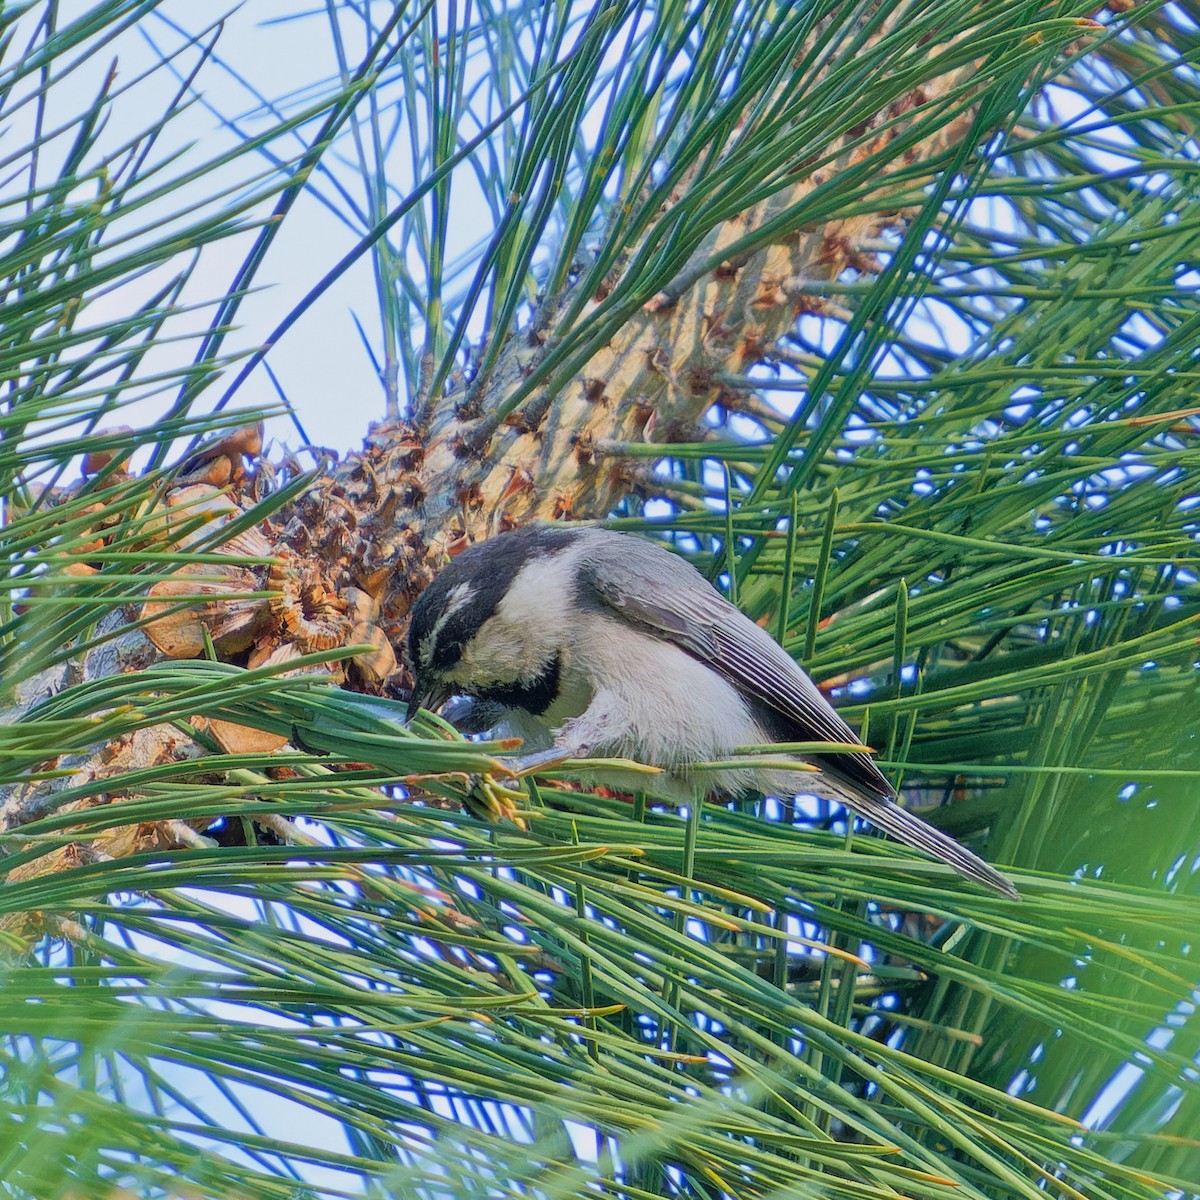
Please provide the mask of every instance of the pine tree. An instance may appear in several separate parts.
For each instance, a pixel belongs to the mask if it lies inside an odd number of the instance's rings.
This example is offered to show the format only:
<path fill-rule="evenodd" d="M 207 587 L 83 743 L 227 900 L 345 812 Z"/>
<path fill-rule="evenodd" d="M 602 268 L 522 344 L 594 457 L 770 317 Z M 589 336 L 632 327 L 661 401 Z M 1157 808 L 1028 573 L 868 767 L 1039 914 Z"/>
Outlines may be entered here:
<path fill-rule="evenodd" d="M 1197 670 L 1195 154 L 1197 5 L 908 2 L 328 5 L 267 31 L 326 39 L 338 70 L 246 107 L 233 96 L 226 24 L 159 0 L 36 1 L 2 12 L 0 530 L 7 572 L 0 626 L 0 1195 L 18 1200 L 99 1197 L 453 1196 L 1127 1198 L 1200 1195 L 1200 1025 L 1195 1012 L 1200 675 Z M 506 776 L 501 743 L 466 740 L 430 714 L 403 727 L 407 609 L 449 553 L 530 520 L 598 520 L 672 542 L 777 635 L 858 725 L 908 803 L 1009 871 L 1024 902 L 989 895 L 823 803 L 749 798 L 686 816 L 656 802 Z M 349 456 L 264 446 L 259 384 L 360 265 L 370 264 L 379 315 L 359 324 L 379 385 L 376 422 Z M 248 348 L 240 318 L 277 271 L 300 212 L 317 204 L 351 247 L 308 247 L 306 283 Z M 239 265 L 216 297 L 208 280 L 232 255 Z M 253 0 L 229 24 L 278 14 Z"/>

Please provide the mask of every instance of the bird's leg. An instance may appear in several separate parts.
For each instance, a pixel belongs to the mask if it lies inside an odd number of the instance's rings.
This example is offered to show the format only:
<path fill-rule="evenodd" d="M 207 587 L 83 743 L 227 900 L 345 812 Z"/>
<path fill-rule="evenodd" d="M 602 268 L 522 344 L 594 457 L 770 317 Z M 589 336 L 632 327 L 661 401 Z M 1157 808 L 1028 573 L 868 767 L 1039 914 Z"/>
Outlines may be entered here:
<path fill-rule="evenodd" d="M 598 727 L 594 710 L 598 707 L 594 702 L 590 709 L 579 717 L 568 720 L 554 733 L 554 744 L 548 749 L 504 760 L 506 765 L 519 776 L 556 766 L 569 759 L 582 759 L 590 757 L 601 740 L 597 735 L 602 727 Z"/>
<path fill-rule="evenodd" d="M 468 806 L 476 816 L 490 820 L 505 816 L 524 829 L 524 821 L 517 816 L 511 790 L 513 782 L 540 771 L 555 767 L 569 759 L 580 756 L 576 747 L 553 746 L 548 749 L 501 760 L 506 771 L 511 771 L 513 779 L 501 781 L 490 775 L 472 777 L 470 792 L 467 799 Z"/>
<path fill-rule="evenodd" d="M 569 749 L 557 745 L 545 750 L 502 760 L 505 766 L 513 771 L 514 775 L 519 777 L 559 765 L 569 759 L 582 756 L 573 748 Z"/>

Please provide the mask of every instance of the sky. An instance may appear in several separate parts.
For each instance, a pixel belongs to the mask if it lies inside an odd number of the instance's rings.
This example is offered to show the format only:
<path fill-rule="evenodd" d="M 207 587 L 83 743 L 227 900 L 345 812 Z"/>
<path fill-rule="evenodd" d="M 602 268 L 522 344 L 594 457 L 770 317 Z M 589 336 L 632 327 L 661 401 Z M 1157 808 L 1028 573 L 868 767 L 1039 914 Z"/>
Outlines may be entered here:
<path fill-rule="evenodd" d="M 247 131 L 259 131 L 266 123 L 256 95 L 283 98 L 314 81 L 328 81 L 337 69 L 326 17 L 318 9 L 297 20 L 283 19 L 292 7 L 277 0 L 253 0 L 229 11 L 213 57 L 200 76 L 204 88 L 187 111 L 168 125 L 154 152 L 160 160 L 181 150 L 188 167 L 218 156 L 237 140 L 228 123 Z M 383 416 L 383 393 L 354 322 L 356 314 L 372 339 L 378 341 L 378 307 L 368 259 L 354 265 L 272 351 L 267 361 L 281 388 L 300 415 L 312 442 L 344 451 L 360 442 L 369 421 Z M 49 115 L 47 126 L 87 107 L 109 63 L 116 63 L 117 85 L 130 87 L 111 108 L 101 145 L 115 147 L 136 134 L 165 108 L 179 83 L 167 70 L 147 75 L 159 57 L 187 43 L 183 30 L 199 31 L 222 10 L 183 1 L 165 4 L 73 73 L 70 84 L 54 92 L 61 111 Z M 337 213 L 306 193 L 285 220 L 255 281 L 256 292 L 244 299 L 226 346 L 243 350 L 258 346 L 279 319 L 354 242 L 357 236 Z M 253 239 L 249 234 L 207 246 L 184 296 L 184 303 L 205 303 L 226 293 Z M 94 300 L 88 313 L 95 322 L 124 315 L 164 277 L 160 273 L 127 283 Z M 278 403 L 280 394 L 267 371 L 258 368 L 239 390 L 235 402 L 242 407 Z M 191 187 L 212 193 L 252 174 L 250 165 L 213 171 Z M 135 424 L 152 419 L 166 402 L 160 397 L 125 412 L 116 423 Z M 301 439 L 289 421 L 273 421 L 271 431 L 294 448 Z M 335 210 L 348 211 L 325 180 L 316 177 L 313 187 L 331 199 Z M 130 223 L 154 229 L 155 205 L 130 217 Z M 191 355 L 191 347 L 173 346 L 158 356 L 161 364 Z M 294 155 L 301 147 L 301 139 L 289 135 L 271 150 Z M 75 1 L 61 5 L 63 24 L 91 6 Z M 177 68 L 189 71 L 200 53 L 194 46 L 178 57 Z M 339 177 L 361 196 L 363 186 L 350 166 Z M 54 163 L 48 154 L 43 164 L 44 179 Z M 269 162 L 261 157 L 252 170 L 266 170 Z M 224 380 L 208 393 L 215 401 Z M 189 318 L 187 328 L 197 329 L 199 318 Z M 351 59 L 362 49 L 348 44 Z"/>

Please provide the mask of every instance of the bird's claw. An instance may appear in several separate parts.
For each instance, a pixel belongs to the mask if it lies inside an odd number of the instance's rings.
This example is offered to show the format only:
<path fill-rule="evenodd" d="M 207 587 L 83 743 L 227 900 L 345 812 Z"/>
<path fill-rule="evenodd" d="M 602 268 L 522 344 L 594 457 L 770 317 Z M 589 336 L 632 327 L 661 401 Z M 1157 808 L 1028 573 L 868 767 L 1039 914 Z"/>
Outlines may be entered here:
<path fill-rule="evenodd" d="M 470 776 L 468 780 L 469 786 L 465 802 L 469 811 L 479 819 L 494 823 L 506 818 L 522 829 L 527 829 L 525 820 L 519 815 L 519 806 L 525 797 L 523 791 L 518 791 L 488 774 Z"/>

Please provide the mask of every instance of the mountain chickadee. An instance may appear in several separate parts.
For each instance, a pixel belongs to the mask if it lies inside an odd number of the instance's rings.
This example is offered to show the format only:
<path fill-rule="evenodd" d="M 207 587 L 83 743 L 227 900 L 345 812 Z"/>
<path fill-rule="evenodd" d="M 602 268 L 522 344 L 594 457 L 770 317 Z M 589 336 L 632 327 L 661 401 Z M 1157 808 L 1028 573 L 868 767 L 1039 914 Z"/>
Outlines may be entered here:
<path fill-rule="evenodd" d="M 695 793 L 732 794 L 751 789 L 774 795 L 813 790 L 835 798 L 896 838 L 947 863 L 964 876 L 1015 900 L 1019 895 L 1005 877 L 950 837 L 898 806 L 893 788 L 866 752 L 833 752 L 808 756 L 820 775 L 749 763 L 717 771 L 693 771 L 696 764 L 730 759 L 738 747 L 776 742 L 858 743 L 858 739 L 801 668 L 772 637 L 730 603 L 688 562 L 655 543 L 599 528 L 530 526 L 477 543 L 454 558 L 419 597 L 411 613 L 408 657 L 417 677 L 408 717 L 423 703 L 435 708 L 454 694 L 473 698 L 476 727 L 521 736 L 529 750 L 550 750 L 525 760 L 530 767 L 570 758 L 625 757 L 662 770 L 648 786 L 645 776 L 606 767 L 577 777 L 621 790 L 647 790 L 687 803 Z"/>

